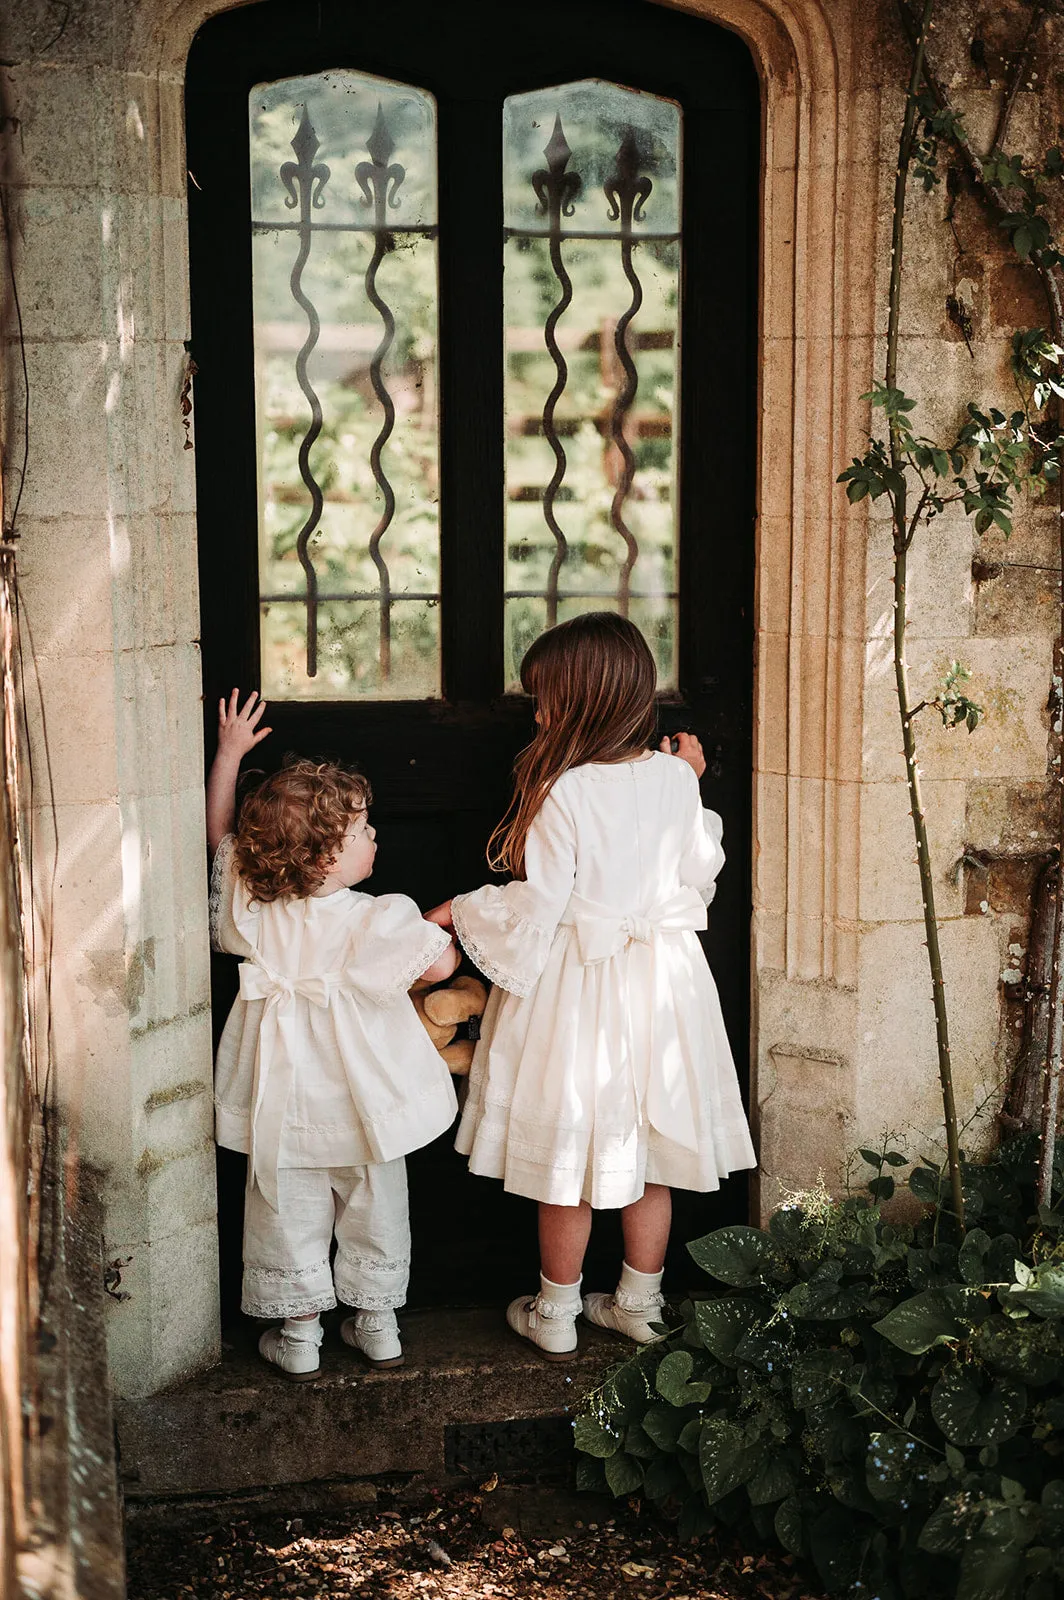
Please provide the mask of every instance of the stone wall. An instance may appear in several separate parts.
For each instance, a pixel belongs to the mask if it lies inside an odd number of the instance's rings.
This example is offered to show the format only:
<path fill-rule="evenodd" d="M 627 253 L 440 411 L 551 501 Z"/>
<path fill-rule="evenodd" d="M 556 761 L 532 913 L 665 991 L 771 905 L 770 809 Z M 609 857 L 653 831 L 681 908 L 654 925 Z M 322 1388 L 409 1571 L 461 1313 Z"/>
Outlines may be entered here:
<path fill-rule="evenodd" d="M 104 1173 L 112 1376 L 123 1395 L 142 1396 L 213 1360 L 218 1348 L 193 475 L 179 411 L 188 321 L 182 68 L 195 29 L 223 0 L 22 0 L 1 41 L 2 153 L 31 392 L 29 469 L 19 512 L 24 615 L 33 633 L 27 696 L 34 735 L 35 884 L 42 1005 L 49 950 L 54 1071 L 72 1139 Z M 851 0 L 687 0 L 748 40 L 764 89 L 758 592 L 754 1041 L 765 1204 L 823 1172 L 835 1183 L 846 1148 L 898 1127 L 921 1149 L 936 1137 L 939 1109 L 919 899 L 888 664 L 889 544 L 883 518 L 851 511 L 833 478 L 860 445 L 868 417 L 859 397 L 882 366 L 891 187 L 906 61 L 893 5 Z M 1000 1081 L 1014 1033 L 1000 975 L 1026 941 L 1025 886 L 1032 858 L 1047 845 L 1048 698 L 1057 576 L 1052 514 L 1031 507 L 1007 547 L 983 546 L 1001 574 L 973 582 L 971 533 L 953 517 L 914 553 L 912 672 L 922 693 L 955 655 L 968 662 L 987 723 L 974 737 L 920 729 L 964 1116 Z M 1009 397 L 1002 357 L 1013 321 L 1041 320 L 1023 275 L 969 196 L 961 196 L 951 232 L 944 191 L 914 199 L 901 381 L 924 401 L 927 426 L 952 419 L 969 396 Z M 1015 0 L 1005 6 L 943 8 L 939 68 L 985 146 L 999 96 L 993 51 L 1017 36 L 1030 11 Z M 17 488 L 22 416 L 21 359 L 9 295 L 4 318 L 3 440 L 9 508 Z M 1061 76 L 1020 96 L 1014 123 L 1019 144 L 1044 148 L 1060 114 Z M 1014 858 L 978 883 L 953 871 L 965 845 Z M 973 356 L 944 314 L 949 291 L 972 306 Z M 986 71 L 972 64 L 969 41 L 987 34 Z"/>

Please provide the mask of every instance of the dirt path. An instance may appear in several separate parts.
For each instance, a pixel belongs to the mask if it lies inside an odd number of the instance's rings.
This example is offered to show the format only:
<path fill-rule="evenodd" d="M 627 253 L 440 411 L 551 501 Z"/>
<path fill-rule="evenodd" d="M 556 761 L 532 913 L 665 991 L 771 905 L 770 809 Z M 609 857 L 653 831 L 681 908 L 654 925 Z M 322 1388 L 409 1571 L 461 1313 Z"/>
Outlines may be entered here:
<path fill-rule="evenodd" d="M 680 1546 L 671 1527 L 633 1502 L 627 1505 L 491 1479 L 479 1488 L 423 1494 L 412 1504 L 382 1490 L 373 1505 L 292 1518 L 256 1512 L 249 1520 L 227 1521 L 221 1513 L 191 1529 L 186 1521 L 171 1526 L 156 1513 L 149 1522 L 133 1521 L 128 1548 L 129 1600 L 254 1600 L 284 1596 L 296 1600 L 459 1600 L 483 1596 L 507 1600 L 560 1600 L 577 1595 L 599 1600 L 817 1600 L 789 1557 L 753 1557 L 712 1536 Z"/>

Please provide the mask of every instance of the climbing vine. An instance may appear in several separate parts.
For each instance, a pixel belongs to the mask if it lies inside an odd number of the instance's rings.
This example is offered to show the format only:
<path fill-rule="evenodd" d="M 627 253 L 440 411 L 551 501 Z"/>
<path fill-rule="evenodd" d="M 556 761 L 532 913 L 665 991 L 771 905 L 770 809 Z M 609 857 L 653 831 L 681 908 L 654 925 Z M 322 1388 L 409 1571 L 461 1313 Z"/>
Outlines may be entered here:
<path fill-rule="evenodd" d="M 1043 495 L 1055 488 L 1059 502 L 1064 436 L 1060 429 L 1060 402 L 1064 395 L 1060 268 L 1064 262 L 1049 219 L 1047 186 L 1064 175 L 1064 157 L 1054 147 L 1036 169 L 1003 148 L 1021 74 L 1028 72 L 1040 18 L 1033 20 L 1004 97 L 992 147 L 985 159 L 976 156 L 962 116 L 949 102 L 927 56 L 936 0 L 925 0 L 918 19 L 904 0 L 897 0 L 913 51 L 894 186 L 885 377 L 865 396 L 883 427 L 840 476 L 851 502 L 884 497 L 889 504 L 892 533 L 894 609 L 893 658 L 897 699 L 920 882 L 953 1210 L 963 1227 L 964 1211 L 946 994 L 915 727 L 920 714 L 935 709 L 947 727 L 977 728 L 982 710 L 965 692 L 966 668 L 954 661 L 938 694 L 913 703 L 906 657 L 909 553 L 917 536 L 925 536 L 949 505 L 959 505 L 980 536 L 992 528 L 1011 534 L 1015 500 L 1021 493 Z M 1020 259 L 1033 267 L 1046 294 L 1047 326 L 1016 331 L 1012 339 L 1011 368 L 1019 404 L 1010 411 L 971 401 L 951 436 L 939 441 L 915 431 L 913 416 L 918 402 L 899 385 L 898 366 L 909 179 L 916 178 L 928 193 L 939 184 L 943 144 L 954 152 Z M 1058 920 L 1041 1125 L 1040 1195 L 1048 1197 L 1057 1119 L 1061 1047 L 1060 1002 L 1062 918 Z M 1062 786 L 1058 899 L 1064 887 L 1064 790 Z M 956 298 L 948 312 L 969 341 L 970 323 Z M 1064 565 L 1064 524 L 1061 520 L 1061 552 Z"/>

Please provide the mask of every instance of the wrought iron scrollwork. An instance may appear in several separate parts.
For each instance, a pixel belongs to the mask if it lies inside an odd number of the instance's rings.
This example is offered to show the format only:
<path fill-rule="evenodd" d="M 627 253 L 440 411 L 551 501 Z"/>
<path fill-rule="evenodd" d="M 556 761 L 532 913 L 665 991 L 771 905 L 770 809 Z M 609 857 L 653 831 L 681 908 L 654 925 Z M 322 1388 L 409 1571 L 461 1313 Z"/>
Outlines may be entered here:
<path fill-rule="evenodd" d="M 610 509 L 611 525 L 626 543 L 626 555 L 618 581 L 618 604 L 622 615 L 628 615 L 632 572 L 639 554 L 638 543 L 625 521 L 624 507 L 633 483 L 636 467 L 635 456 L 625 435 L 625 423 L 638 390 L 638 373 L 628 345 L 628 330 L 643 302 L 643 289 L 633 264 L 633 221 L 643 221 L 643 209 L 653 189 L 651 177 L 640 173 L 641 155 L 634 128 L 628 127 L 617 152 L 615 168 L 603 187 L 609 206 L 609 221 L 620 221 L 621 263 L 632 294 L 629 305 L 617 322 L 614 331 L 614 349 L 625 378 L 616 395 L 610 417 L 610 436 L 621 458 L 621 471 Z"/>
<path fill-rule="evenodd" d="M 322 429 L 323 415 L 320 400 L 308 376 L 307 363 L 320 335 L 320 321 L 316 307 L 302 289 L 302 275 L 310 254 L 312 242 L 312 210 L 324 205 L 323 190 L 331 175 L 328 165 L 314 162 L 320 144 L 305 106 L 299 126 L 291 144 L 298 160 L 282 164 L 278 174 L 287 192 L 285 203 L 289 209 L 299 208 L 299 249 L 290 276 L 291 294 L 306 316 L 309 332 L 295 360 L 296 379 L 310 407 L 311 420 L 300 444 L 298 456 L 299 473 L 311 497 L 311 508 L 297 536 L 296 553 L 305 574 L 307 594 L 307 671 L 310 678 L 317 674 L 317 650 L 318 590 L 317 573 L 309 553 L 309 540 L 320 523 L 325 497 L 309 465 L 310 452 Z"/>
<path fill-rule="evenodd" d="M 574 215 L 574 202 L 583 187 L 580 174 L 566 170 L 572 155 L 558 114 L 551 138 L 544 150 L 548 166 L 532 174 L 531 184 L 537 197 L 539 213 L 547 215 L 550 261 L 561 292 L 545 323 L 544 340 L 556 368 L 556 381 L 545 402 L 542 415 L 543 432 L 555 456 L 555 469 L 543 495 L 543 515 L 556 544 L 546 585 L 547 625 L 552 627 L 557 621 L 560 573 L 568 555 L 568 544 L 555 512 L 555 502 L 566 472 L 567 459 L 555 422 L 555 410 L 568 381 L 568 368 L 556 337 L 557 324 L 572 301 L 572 283 L 563 261 L 561 246 L 562 218 Z"/>

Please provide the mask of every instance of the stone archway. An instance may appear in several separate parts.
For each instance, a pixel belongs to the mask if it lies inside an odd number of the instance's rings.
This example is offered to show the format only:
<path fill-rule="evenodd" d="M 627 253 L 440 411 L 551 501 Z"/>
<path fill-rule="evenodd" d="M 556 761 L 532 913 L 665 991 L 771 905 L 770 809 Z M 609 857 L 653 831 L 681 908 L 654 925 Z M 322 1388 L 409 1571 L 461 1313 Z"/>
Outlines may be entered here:
<path fill-rule="evenodd" d="M 128 1398 L 149 1394 L 216 1359 L 218 1343 L 196 606 L 194 490 L 180 412 L 187 326 L 182 67 L 197 26 L 227 6 L 207 0 L 152 0 L 123 22 L 109 0 L 91 0 L 64 36 L 20 67 L 15 85 L 23 142 L 7 158 L 21 197 L 23 282 L 52 297 L 33 344 L 36 466 L 25 507 L 23 589 L 38 635 L 58 803 L 57 896 L 38 909 L 57 941 L 52 996 L 58 1089 L 80 1153 L 100 1168 L 107 1207 L 106 1252 L 120 1276 L 108 1329 L 114 1386 Z M 862 533 L 830 488 L 860 421 L 853 408 L 872 365 L 878 94 L 856 86 L 854 20 L 816 2 L 716 0 L 684 7 L 741 34 L 763 81 L 764 152 L 761 271 L 754 906 L 756 1087 L 766 1176 L 774 1177 L 803 1128 L 830 1154 L 853 1108 L 864 557 Z M 66 737 L 58 710 L 71 681 L 85 684 L 81 737 Z M 61 155 L 72 123 L 91 131 L 74 152 Z M 812 1086 L 816 1112 L 802 1109 Z"/>

